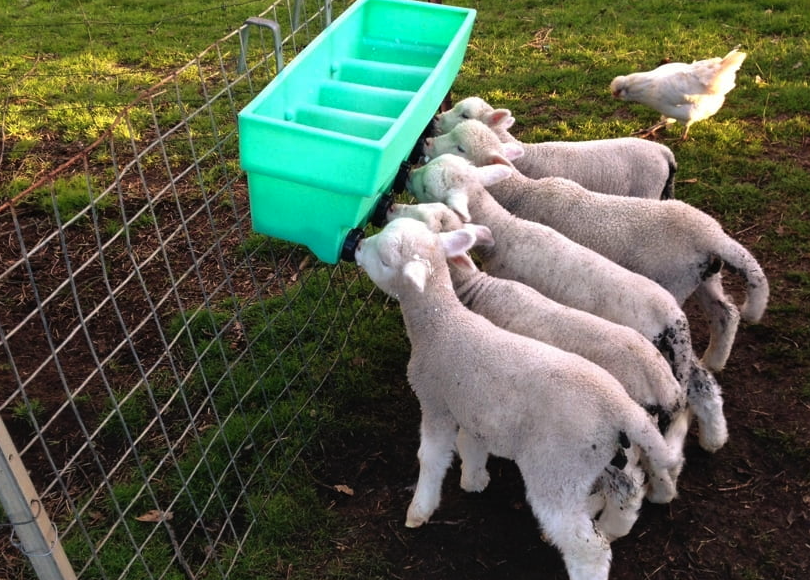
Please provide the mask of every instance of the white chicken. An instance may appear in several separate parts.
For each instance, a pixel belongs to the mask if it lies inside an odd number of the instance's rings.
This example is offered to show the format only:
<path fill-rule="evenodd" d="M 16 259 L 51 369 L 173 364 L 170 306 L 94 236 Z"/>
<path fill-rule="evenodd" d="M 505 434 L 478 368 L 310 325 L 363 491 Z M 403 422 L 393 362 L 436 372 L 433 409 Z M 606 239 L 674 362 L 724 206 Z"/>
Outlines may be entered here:
<path fill-rule="evenodd" d="M 664 64 L 651 71 L 635 73 L 614 78 L 609 86 L 614 97 L 626 101 L 638 102 L 654 109 L 662 114 L 662 121 L 640 133 L 648 135 L 669 124 L 679 121 L 685 125 L 681 139 L 686 140 L 690 126 L 696 122 L 709 118 L 717 112 L 725 101 L 725 95 L 735 87 L 735 76 L 748 54 L 738 51 L 736 47 L 723 58 L 717 57 L 693 62 L 689 64 L 676 62 Z"/>

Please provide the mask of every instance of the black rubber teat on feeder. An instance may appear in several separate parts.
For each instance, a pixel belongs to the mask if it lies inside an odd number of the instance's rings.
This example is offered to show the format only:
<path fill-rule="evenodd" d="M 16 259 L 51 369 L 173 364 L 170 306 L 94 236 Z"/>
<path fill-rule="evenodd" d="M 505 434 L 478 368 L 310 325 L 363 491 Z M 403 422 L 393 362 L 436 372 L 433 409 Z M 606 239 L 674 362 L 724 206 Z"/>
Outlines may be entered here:
<path fill-rule="evenodd" d="M 409 172 L 413 166 L 419 165 L 424 153 L 425 139 L 434 134 L 434 121 L 432 120 L 426 126 L 417 140 L 407 159 L 401 163 L 393 183 L 392 190 L 395 195 L 404 192 Z"/>
<path fill-rule="evenodd" d="M 405 189 L 407 178 L 411 168 L 411 163 L 407 160 L 401 163 L 394 179 L 391 190 L 395 194 L 402 193 Z"/>
<path fill-rule="evenodd" d="M 355 252 L 360 241 L 364 236 L 364 231 L 359 228 L 353 228 L 348 233 L 343 243 L 341 254 L 341 259 L 350 262 L 355 262 Z"/>
<path fill-rule="evenodd" d="M 387 214 L 394 202 L 394 194 L 390 192 L 383 195 L 379 200 L 371 217 L 370 222 L 377 227 L 383 227 L 387 221 Z"/>

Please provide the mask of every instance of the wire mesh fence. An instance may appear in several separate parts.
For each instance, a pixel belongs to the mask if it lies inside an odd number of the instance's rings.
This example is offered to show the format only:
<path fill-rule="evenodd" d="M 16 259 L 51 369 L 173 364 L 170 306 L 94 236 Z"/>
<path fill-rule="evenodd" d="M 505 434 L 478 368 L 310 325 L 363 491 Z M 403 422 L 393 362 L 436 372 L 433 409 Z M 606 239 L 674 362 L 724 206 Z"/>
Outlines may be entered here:
<path fill-rule="evenodd" d="M 278 23 L 274 29 L 249 24 L 225 37 L 138 98 L 97 141 L 0 207 L 3 269 L 0 278 L 0 359 L 1 473 L 14 483 L 3 486 L 0 524 L 10 531 L 0 539 L 0 576 L 10 578 L 225 578 L 234 569 L 244 545 L 291 465 L 311 441 L 318 427 L 318 394 L 342 356 L 348 330 L 375 305 L 372 286 L 358 277 L 354 265 L 316 265 L 305 250 L 252 233 L 245 180 L 239 166 L 235 115 L 276 73 L 279 67 L 331 22 L 332 2 L 278 0 L 260 17 Z"/>

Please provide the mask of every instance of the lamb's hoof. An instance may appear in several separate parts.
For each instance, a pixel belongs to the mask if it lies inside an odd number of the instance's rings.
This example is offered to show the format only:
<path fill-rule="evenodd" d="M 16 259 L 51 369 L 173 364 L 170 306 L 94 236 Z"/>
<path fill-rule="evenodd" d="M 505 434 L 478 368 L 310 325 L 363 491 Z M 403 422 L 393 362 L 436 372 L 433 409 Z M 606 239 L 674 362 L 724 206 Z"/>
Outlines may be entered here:
<path fill-rule="evenodd" d="M 729 355 L 718 354 L 712 354 L 707 351 L 700 360 L 701 364 L 709 371 L 713 373 L 719 373 L 724 369 Z"/>
<path fill-rule="evenodd" d="M 714 453 L 724 446 L 728 440 L 728 433 L 725 421 L 722 421 L 722 423 L 714 428 L 711 428 L 707 425 L 700 425 L 699 430 L 699 444 L 701 448 L 710 453 Z"/>
<path fill-rule="evenodd" d="M 429 520 L 430 514 L 426 515 L 418 514 L 416 509 L 410 506 L 407 513 L 405 524 L 406 527 L 411 528 L 415 528 L 419 527 L 423 525 Z"/>
<path fill-rule="evenodd" d="M 669 503 L 677 497 L 677 491 L 673 482 L 660 481 L 659 486 L 649 486 L 645 497 L 650 503 L 663 504 Z"/>
<path fill-rule="evenodd" d="M 472 477 L 466 477 L 463 473 L 460 482 L 460 487 L 467 492 L 481 492 L 485 490 L 490 480 L 489 473 L 485 470 L 481 470 Z"/>

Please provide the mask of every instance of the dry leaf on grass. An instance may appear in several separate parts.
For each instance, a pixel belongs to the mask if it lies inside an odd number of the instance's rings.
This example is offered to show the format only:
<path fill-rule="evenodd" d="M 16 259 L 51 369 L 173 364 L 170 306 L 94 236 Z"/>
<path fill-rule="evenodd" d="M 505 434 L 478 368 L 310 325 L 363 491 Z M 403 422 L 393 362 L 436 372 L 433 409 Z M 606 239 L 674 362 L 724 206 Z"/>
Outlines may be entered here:
<path fill-rule="evenodd" d="M 157 523 L 164 520 L 171 520 L 173 517 L 173 513 L 169 511 L 170 512 L 164 512 L 160 510 L 151 510 L 141 515 L 136 517 L 135 519 L 142 522 Z"/>
<path fill-rule="evenodd" d="M 338 484 L 334 486 L 334 489 L 339 492 L 347 495 L 352 496 L 354 495 L 354 490 L 348 486 L 342 484 Z"/>

